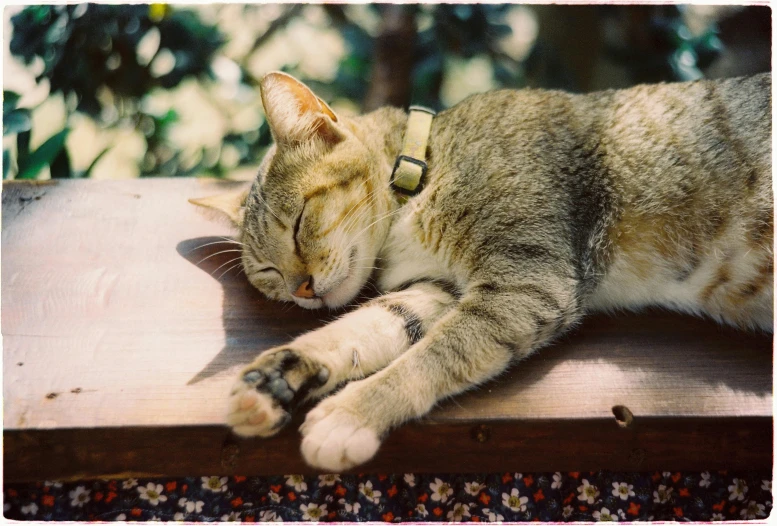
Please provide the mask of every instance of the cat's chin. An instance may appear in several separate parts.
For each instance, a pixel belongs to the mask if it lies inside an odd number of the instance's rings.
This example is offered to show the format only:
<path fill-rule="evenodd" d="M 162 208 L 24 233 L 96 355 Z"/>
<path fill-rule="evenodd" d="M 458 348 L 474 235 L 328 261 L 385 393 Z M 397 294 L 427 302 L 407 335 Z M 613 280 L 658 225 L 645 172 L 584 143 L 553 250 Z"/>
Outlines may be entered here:
<path fill-rule="evenodd" d="M 360 269 L 352 269 L 348 274 L 345 280 L 330 292 L 323 296 L 323 302 L 325 306 L 331 309 L 336 309 L 345 306 L 355 299 L 369 278 L 370 271 L 367 267 Z"/>
<path fill-rule="evenodd" d="M 298 298 L 293 300 L 294 303 L 303 308 L 312 310 L 321 308 L 325 306 L 323 299 L 319 298 L 306 299 L 302 298 Z"/>
<path fill-rule="evenodd" d="M 332 309 L 336 309 L 345 305 L 356 296 L 354 295 L 347 296 L 339 294 L 339 291 L 334 291 L 322 298 L 314 298 L 310 299 L 300 298 L 294 299 L 294 302 L 301 307 L 312 310 L 326 307 Z"/>
<path fill-rule="evenodd" d="M 321 298 L 294 298 L 293 301 L 298 305 L 307 309 L 316 309 L 323 308 L 336 309 L 345 306 L 355 298 L 363 285 L 360 280 L 362 276 L 354 275 L 350 275 L 333 290 L 328 293 Z"/>

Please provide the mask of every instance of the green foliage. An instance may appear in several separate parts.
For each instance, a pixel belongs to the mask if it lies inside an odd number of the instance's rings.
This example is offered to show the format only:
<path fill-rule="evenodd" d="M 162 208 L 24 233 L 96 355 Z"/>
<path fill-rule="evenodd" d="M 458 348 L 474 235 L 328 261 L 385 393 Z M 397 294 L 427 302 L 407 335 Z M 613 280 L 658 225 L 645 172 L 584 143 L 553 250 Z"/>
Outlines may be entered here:
<path fill-rule="evenodd" d="M 150 132 L 146 133 L 150 151 L 161 149 L 169 127 L 178 116 L 170 115 L 159 117 L 147 115 L 138 109 L 138 100 L 154 88 L 171 89 L 189 77 L 210 77 L 210 62 L 225 40 L 217 28 L 202 23 L 196 13 L 186 10 L 171 10 L 162 4 L 144 5 L 118 5 L 79 4 L 75 5 L 45 5 L 29 6 L 12 18 L 13 31 L 9 50 L 28 65 L 41 60 L 44 67 L 35 80 L 48 79 L 51 93 L 62 92 L 67 97 L 75 97 L 77 110 L 99 121 L 107 114 L 99 93 L 106 88 L 119 102 L 120 116 L 138 124 L 151 122 Z M 64 142 L 69 130 L 65 129 L 53 136 L 34 152 L 29 153 L 30 109 L 15 109 L 19 94 L 4 92 L 4 135 L 17 134 L 17 178 L 35 178 L 44 166 L 49 165 L 54 178 L 75 177 Z M 152 32 L 158 32 L 158 44 L 151 57 L 144 57 L 139 51 L 142 40 L 154 37 Z M 173 57 L 173 66 L 161 74 L 154 67 L 154 61 L 163 51 Z M 103 150 L 81 175 L 87 177 L 108 150 Z M 4 178 L 9 175 L 10 153 L 4 152 Z M 161 164 L 144 165 L 144 174 L 159 171 Z"/>
<path fill-rule="evenodd" d="M 141 102 L 154 90 L 170 90 L 188 79 L 199 79 L 205 86 L 222 81 L 211 66 L 226 39 L 217 27 L 203 22 L 195 10 L 158 4 L 111 5 L 110 4 L 30 5 L 12 17 L 11 53 L 39 71 L 36 81 L 48 80 L 51 93 L 62 93 L 70 111 L 83 112 L 105 126 L 128 125 L 143 133 L 147 148 L 140 170 L 142 176 L 160 175 L 171 176 L 202 174 L 224 176 L 234 166 L 256 164 L 272 139 L 267 124 L 245 133 L 228 132 L 221 141 L 221 148 L 181 152 L 172 144 L 170 130 L 182 119 L 173 109 L 162 115 L 150 113 Z M 423 19 L 423 29 L 416 33 L 411 67 L 412 102 L 442 110 L 441 90 L 451 56 L 465 60 L 482 56 L 490 60 L 496 85 L 508 87 L 531 85 L 576 90 L 578 86 L 567 62 L 541 32 L 528 57 L 515 58 L 504 51 L 499 42 L 516 30 L 505 23 L 515 6 L 508 4 L 421 4 L 406 6 L 418 24 Z M 621 44 L 606 48 L 607 55 L 626 69 L 634 82 L 695 79 L 719 55 L 722 46 L 715 27 L 694 38 L 682 20 L 682 7 L 667 6 L 648 15 L 647 45 Z M 331 83 L 304 76 L 298 64 L 288 63 L 282 68 L 302 79 L 326 100 L 345 99 L 361 103 L 370 89 L 377 37 L 342 4 L 323 4 L 320 9 L 344 41 L 346 50 Z M 85 171 L 74 173 L 65 145 L 68 127 L 55 134 L 36 150 L 30 152 L 31 108 L 18 108 L 19 94 L 3 92 L 4 136 L 16 135 L 16 178 L 34 178 L 48 165 L 53 177 L 88 177 L 110 148 L 101 151 Z M 279 9 L 264 34 L 257 35 L 252 51 L 258 50 L 291 20 L 304 15 L 308 7 L 292 4 Z M 241 78 L 229 88 L 254 96 L 258 85 L 248 68 L 248 53 L 242 63 L 232 63 Z M 600 20 L 631 7 L 596 6 Z M 388 4 L 367 5 L 373 17 L 384 22 Z M 3 151 L 3 178 L 11 175 L 12 152 Z M 245 5 L 242 12 L 261 12 L 262 6 Z M 231 162 L 221 163 L 224 151 L 230 152 Z M 159 67 L 165 55 L 168 59 L 168 68 Z M 156 37 L 158 45 L 145 50 Z M 574 28 L 579 33 L 592 28 Z"/>
<path fill-rule="evenodd" d="M 75 5 L 48 5 L 30 6 L 12 18 L 13 34 L 10 44 L 10 51 L 29 65 L 39 57 L 45 66 L 36 80 L 49 79 L 51 93 L 75 94 L 78 98 L 77 109 L 98 118 L 103 108 L 98 98 L 99 89 L 106 87 L 116 96 L 127 98 L 138 98 L 156 87 L 171 88 L 177 85 L 186 77 L 206 74 L 212 56 L 223 42 L 223 37 L 215 27 L 203 25 L 195 13 L 188 11 L 175 11 L 169 16 L 156 20 L 148 5 L 117 5 L 79 4 Z M 157 76 L 152 69 L 153 60 L 143 61 L 137 52 L 139 43 L 153 28 L 159 31 L 159 46 L 155 56 L 165 48 L 175 57 L 175 64 L 169 72 Z"/>
<path fill-rule="evenodd" d="M 20 95 L 14 92 L 3 90 L 3 112 L 4 114 L 15 109 L 18 102 L 21 97 Z"/>
<path fill-rule="evenodd" d="M 2 158 L 3 166 L 3 179 L 6 179 L 8 177 L 10 170 L 10 164 L 11 160 L 10 157 L 10 153 L 9 151 L 4 149 L 3 152 L 3 160 Z"/>
<path fill-rule="evenodd" d="M 16 108 L 17 101 L 21 98 L 19 94 L 8 91 L 3 91 L 3 136 L 19 133 L 28 132 L 31 128 L 31 121 L 29 109 Z"/>
<path fill-rule="evenodd" d="M 413 101 L 439 111 L 444 108 L 440 98 L 440 89 L 443 80 L 446 56 L 456 56 L 464 58 L 471 58 L 478 55 L 486 55 L 493 61 L 498 82 L 505 86 L 517 87 L 522 85 L 522 78 L 502 64 L 507 59 L 497 48 L 497 40 L 512 33 L 512 29 L 501 21 L 510 4 L 438 4 L 431 7 L 429 14 L 435 21 L 430 27 L 418 34 L 416 39 L 417 57 L 413 71 Z"/>
<path fill-rule="evenodd" d="M 512 33 L 512 29 L 500 21 L 505 12 L 511 6 L 508 4 L 443 4 L 435 6 L 433 14 L 435 22 L 431 29 L 443 49 L 450 53 L 468 58 L 481 54 L 493 55 L 495 41 Z"/>
<path fill-rule="evenodd" d="M 361 27 L 353 23 L 349 23 L 341 26 L 341 33 L 346 43 L 348 52 L 339 65 L 335 83 L 339 88 L 340 94 L 352 100 L 362 101 L 366 94 L 372 67 L 372 61 L 374 46 L 373 38 Z"/>
<path fill-rule="evenodd" d="M 702 70 L 710 65 L 721 53 L 723 45 L 717 34 L 717 27 L 713 24 L 700 36 L 694 38 L 682 18 L 682 6 L 667 6 L 665 13 L 651 17 L 644 33 L 649 37 L 650 47 L 611 47 L 607 50 L 610 57 L 627 68 L 636 83 L 673 80 L 682 81 L 697 80 L 704 77 Z"/>
<path fill-rule="evenodd" d="M 3 135 L 7 135 L 12 134 L 29 131 L 31 128 L 31 120 L 29 110 L 21 109 L 16 109 L 7 113 L 4 112 L 3 123 Z"/>
<path fill-rule="evenodd" d="M 67 154 L 64 148 L 65 140 L 70 130 L 67 127 L 47 140 L 37 149 L 33 152 L 19 159 L 19 167 L 16 179 L 34 179 L 38 174 L 46 165 L 50 165 L 52 170 L 52 178 L 56 175 L 60 177 L 68 177 L 70 172 L 69 167 L 69 161 L 67 161 Z"/>

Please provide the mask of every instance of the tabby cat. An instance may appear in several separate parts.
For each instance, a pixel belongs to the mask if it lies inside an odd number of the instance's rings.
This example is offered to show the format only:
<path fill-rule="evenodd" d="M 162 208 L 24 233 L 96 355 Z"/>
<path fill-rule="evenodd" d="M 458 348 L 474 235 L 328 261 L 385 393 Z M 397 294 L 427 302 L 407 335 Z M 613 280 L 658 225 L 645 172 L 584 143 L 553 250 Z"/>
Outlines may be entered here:
<path fill-rule="evenodd" d="M 407 111 L 387 107 L 353 119 L 338 116 L 306 86 L 285 73 L 268 73 L 261 83 L 262 98 L 275 143 L 266 156 L 250 192 L 193 201 L 225 212 L 238 229 L 244 270 L 251 283 L 272 300 L 293 301 L 304 308 L 341 307 L 353 300 L 373 273 L 381 295 L 326 326 L 264 353 L 241 372 L 229 399 L 228 423 L 239 436 L 272 436 L 288 423 L 293 407 L 347 385 L 312 409 L 301 428 L 303 456 L 310 465 L 333 473 L 372 459 L 389 429 L 428 412 L 438 401 L 492 378 L 576 324 L 586 312 L 656 305 L 703 315 L 746 329 L 773 331 L 773 202 L 771 178 L 771 73 L 719 81 L 650 85 L 583 95 L 541 90 L 504 90 L 475 95 L 432 118 L 429 133 L 413 131 L 426 146 L 411 164 L 429 166 L 413 196 L 393 183 L 395 163 L 411 130 Z"/>

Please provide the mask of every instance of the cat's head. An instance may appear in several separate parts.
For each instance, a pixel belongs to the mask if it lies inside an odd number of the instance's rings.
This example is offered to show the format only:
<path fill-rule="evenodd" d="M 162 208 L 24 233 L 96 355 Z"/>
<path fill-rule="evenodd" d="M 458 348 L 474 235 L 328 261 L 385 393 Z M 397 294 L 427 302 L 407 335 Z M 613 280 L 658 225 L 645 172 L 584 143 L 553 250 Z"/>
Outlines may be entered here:
<path fill-rule="evenodd" d="M 257 177 L 249 191 L 191 201 L 196 204 L 219 210 L 226 215 L 239 232 L 238 240 L 242 243 L 242 264 L 249 281 L 270 299 L 294 302 L 305 308 L 340 307 L 352 300 L 368 280 L 379 250 L 388 231 L 387 217 L 393 205 L 386 175 L 391 169 L 383 141 L 364 118 L 347 119 L 339 117 L 306 86 L 287 74 L 276 72 L 265 76 L 261 83 L 261 96 L 274 142 L 263 160 Z"/>

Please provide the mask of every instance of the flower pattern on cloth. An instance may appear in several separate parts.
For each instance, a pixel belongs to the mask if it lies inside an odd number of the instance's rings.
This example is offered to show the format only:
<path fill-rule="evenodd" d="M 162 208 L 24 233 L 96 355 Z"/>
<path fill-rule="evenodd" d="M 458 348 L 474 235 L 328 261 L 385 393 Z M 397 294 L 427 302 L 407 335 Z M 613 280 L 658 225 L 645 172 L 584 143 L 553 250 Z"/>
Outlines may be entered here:
<path fill-rule="evenodd" d="M 444 503 L 448 500 L 448 497 L 453 494 L 453 490 L 447 482 L 445 482 L 438 478 L 435 478 L 435 481 L 429 485 L 432 492 L 431 496 L 432 500 L 437 501 Z"/>
<path fill-rule="evenodd" d="M 591 514 L 596 521 L 618 521 L 618 515 L 613 516 L 609 510 L 605 507 L 602 507 L 601 510 L 595 511 Z"/>
<path fill-rule="evenodd" d="M 772 512 L 771 473 L 766 470 L 760 472 L 707 471 L 700 473 L 674 472 L 631 473 L 609 472 L 504 473 L 500 474 L 424 474 L 294 475 L 259 477 L 233 476 L 212 476 L 169 479 L 115 479 L 71 482 L 7 483 L 4 487 L 4 514 L 6 518 L 20 520 L 101 521 L 272 522 L 278 521 L 343 522 L 363 521 L 398 522 L 605 521 L 697 521 L 764 520 Z"/>
<path fill-rule="evenodd" d="M 600 494 L 600 493 L 596 486 L 589 483 L 588 479 L 583 479 L 581 484 L 577 489 L 578 493 L 579 491 L 578 499 L 592 505 L 596 501 Z"/>
<path fill-rule="evenodd" d="M 730 493 L 729 500 L 736 500 L 741 501 L 745 499 L 745 495 L 748 491 L 748 487 L 745 481 L 734 477 L 733 482 L 728 488 Z"/>
<path fill-rule="evenodd" d="M 71 500 L 71 506 L 83 507 L 90 499 L 89 495 L 91 492 L 90 490 L 86 490 L 84 486 L 80 486 L 68 493 Z"/>
<path fill-rule="evenodd" d="M 153 506 L 157 506 L 161 502 L 167 501 L 167 496 L 163 495 L 162 484 L 156 484 L 153 482 L 149 482 L 146 487 L 140 487 L 136 488 L 139 494 L 141 499 L 146 500 Z"/>
<path fill-rule="evenodd" d="M 614 488 L 612 492 L 613 496 L 619 497 L 623 500 L 626 500 L 630 497 L 636 496 L 633 490 L 633 485 L 622 482 L 612 482 L 613 489 Z"/>
<path fill-rule="evenodd" d="M 227 477 L 210 476 L 212 477 L 201 477 L 203 489 L 211 491 L 215 493 L 220 493 L 226 490 L 226 484 L 229 478 Z"/>
<path fill-rule="evenodd" d="M 520 496 L 518 488 L 513 488 L 510 494 L 504 493 L 502 495 L 502 504 L 506 507 L 515 512 L 518 511 L 525 511 L 527 507 L 526 504 L 528 501 L 528 497 L 524 496 Z"/>

